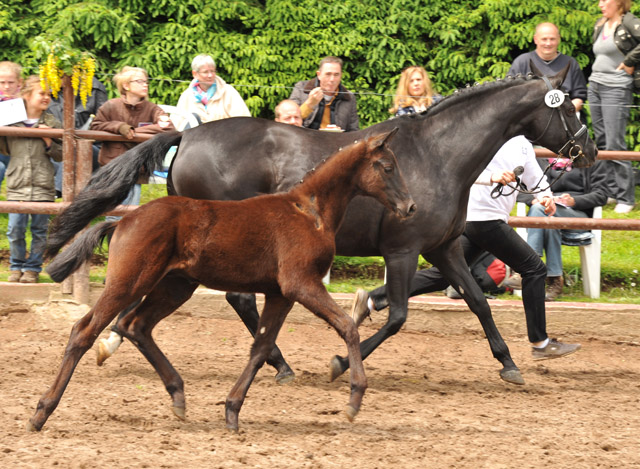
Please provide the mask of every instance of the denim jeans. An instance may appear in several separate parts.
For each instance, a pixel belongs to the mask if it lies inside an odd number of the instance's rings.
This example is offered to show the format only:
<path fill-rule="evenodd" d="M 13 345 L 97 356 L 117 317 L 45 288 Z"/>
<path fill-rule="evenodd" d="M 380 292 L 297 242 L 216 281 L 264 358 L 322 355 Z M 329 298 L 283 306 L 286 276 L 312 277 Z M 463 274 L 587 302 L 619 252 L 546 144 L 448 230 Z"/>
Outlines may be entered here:
<path fill-rule="evenodd" d="M 529 340 L 533 343 L 547 339 L 546 326 L 545 289 L 546 267 L 539 257 L 532 249 L 508 224 L 501 220 L 491 220 L 489 221 L 467 222 L 465 231 L 461 238 L 461 243 L 467 265 L 471 264 L 483 251 L 488 251 L 508 265 L 522 276 L 522 295 Z M 411 296 L 442 290 L 448 286 L 448 282 L 436 267 L 428 269 L 417 271 L 411 282 L 410 292 Z M 369 295 L 378 310 L 386 306 L 386 287 L 382 286 L 372 291 Z"/>
<path fill-rule="evenodd" d="M 141 184 L 136 184 L 130 191 L 127 197 L 120 205 L 139 205 L 141 197 Z M 122 218 L 121 216 L 107 216 L 104 221 L 116 221 Z"/>
<path fill-rule="evenodd" d="M 562 242 L 561 229 L 527 228 L 527 242 L 541 258 L 545 252 L 546 254 L 547 277 L 558 277 L 563 275 L 562 254 L 561 250 Z M 554 217 L 587 218 L 587 213 L 568 207 L 557 205 Z M 528 212 L 528 216 L 539 217 L 547 216 L 544 212 L 544 206 L 541 204 L 533 204 Z"/>
<path fill-rule="evenodd" d="M 46 214 L 21 214 L 9 213 L 7 236 L 10 244 L 10 270 L 33 271 L 38 273 L 42 271 L 43 256 L 46 243 L 47 232 L 50 216 Z M 29 219 L 31 219 L 30 230 L 32 235 L 32 239 L 30 253 L 27 259 L 26 238 L 26 230 L 29 223 Z"/>
<path fill-rule="evenodd" d="M 7 167 L 8 167 L 10 159 L 10 157 L 6 155 L 0 154 L 0 185 L 1 185 L 5 175 Z"/>
<path fill-rule="evenodd" d="M 627 149 L 625 138 L 628 119 L 633 96 L 631 89 L 616 87 L 611 87 L 590 81 L 588 89 L 588 99 L 596 145 L 600 150 L 623 151 Z M 633 205 L 635 201 L 635 184 L 631 161 L 621 161 L 605 160 L 608 176 L 607 185 L 611 196 L 621 203 Z"/>

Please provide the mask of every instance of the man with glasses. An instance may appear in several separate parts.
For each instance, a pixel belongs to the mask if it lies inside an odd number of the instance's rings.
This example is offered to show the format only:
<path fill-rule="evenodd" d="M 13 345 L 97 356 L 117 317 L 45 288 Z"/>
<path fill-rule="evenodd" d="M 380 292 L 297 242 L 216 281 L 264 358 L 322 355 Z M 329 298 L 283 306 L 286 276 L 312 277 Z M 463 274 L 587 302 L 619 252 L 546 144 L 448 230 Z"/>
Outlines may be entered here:
<path fill-rule="evenodd" d="M 244 101 L 236 89 L 227 83 L 216 74 L 216 63 L 210 55 L 200 54 L 194 58 L 191 65 L 193 79 L 186 90 L 181 94 L 177 106 L 179 110 L 195 115 L 199 123 L 204 123 L 230 117 L 243 116 L 251 116 L 250 112 Z M 174 116 L 177 128 L 181 130 L 186 128 L 185 122 L 181 122 L 179 116 Z"/>

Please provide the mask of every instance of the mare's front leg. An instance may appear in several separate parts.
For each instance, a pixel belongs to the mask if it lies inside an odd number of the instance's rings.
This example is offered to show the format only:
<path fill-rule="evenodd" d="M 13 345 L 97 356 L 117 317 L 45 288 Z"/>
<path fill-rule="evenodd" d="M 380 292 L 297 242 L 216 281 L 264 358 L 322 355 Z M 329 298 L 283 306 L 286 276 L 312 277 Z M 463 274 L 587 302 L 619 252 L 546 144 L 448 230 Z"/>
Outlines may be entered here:
<path fill-rule="evenodd" d="M 492 316 L 490 307 L 481 289 L 474 279 L 470 272 L 464 257 L 460 242 L 463 236 L 447 243 L 436 250 L 432 251 L 428 254 L 428 260 L 438 267 L 441 273 L 463 298 L 471 310 L 479 319 L 490 346 L 493 356 L 502 363 L 503 368 L 500 372 L 500 376 L 503 380 L 515 384 L 525 384 L 518 368 L 513 361 L 506 343 L 499 332 Z"/>
<path fill-rule="evenodd" d="M 318 284 L 314 283 L 312 288 L 307 288 L 302 292 L 298 292 L 294 295 L 296 300 L 319 317 L 323 319 L 334 328 L 345 342 L 348 354 L 348 365 L 351 369 L 351 392 L 349 404 L 346 410 L 348 419 L 352 422 L 359 411 L 365 391 L 367 387 L 367 382 L 360 349 L 358 329 L 349 315 L 335 302 L 319 280 Z"/>
<path fill-rule="evenodd" d="M 387 272 L 387 283 L 385 287 L 385 293 L 389 306 L 389 312 L 386 324 L 372 336 L 360 343 L 360 351 L 363 360 L 367 358 L 380 344 L 393 335 L 397 333 L 406 321 L 408 310 L 409 286 L 417 267 L 418 252 L 401 255 L 385 257 Z M 330 362 L 330 381 L 334 380 L 349 368 L 349 357 L 343 357 L 335 355 Z"/>
<path fill-rule="evenodd" d="M 250 386 L 257 372 L 262 366 L 273 349 L 278 334 L 286 317 L 295 302 L 279 295 L 266 295 L 263 312 L 259 320 L 256 334 L 251 349 L 249 362 L 228 395 L 225 406 L 225 416 L 227 429 L 238 431 L 238 415 Z"/>
<path fill-rule="evenodd" d="M 153 339 L 152 332 L 155 326 L 163 319 L 171 314 L 190 298 L 197 287 L 198 283 L 184 277 L 173 275 L 168 275 L 162 279 L 146 297 L 137 309 L 123 317 L 118 322 L 119 332 L 131 341 L 152 365 L 163 382 L 172 400 L 172 410 L 177 417 L 184 421 L 186 407 L 183 380 Z"/>
<path fill-rule="evenodd" d="M 65 390 L 78 363 L 82 357 L 92 346 L 100 333 L 126 305 L 132 302 L 136 298 L 131 298 L 126 290 L 118 292 L 106 289 L 92 309 L 73 326 L 61 364 L 53 384 L 42 396 L 38 402 L 36 411 L 27 424 L 27 430 L 32 431 L 39 431 L 56 408 Z"/>
<path fill-rule="evenodd" d="M 226 295 L 227 302 L 232 306 L 254 338 L 255 338 L 259 320 L 259 314 L 257 308 L 255 294 L 248 294 L 229 292 Z M 279 348 L 275 344 L 266 362 L 275 368 L 277 372 L 275 379 L 278 384 L 284 384 L 292 381 L 295 377 L 294 373 L 283 357 Z"/>

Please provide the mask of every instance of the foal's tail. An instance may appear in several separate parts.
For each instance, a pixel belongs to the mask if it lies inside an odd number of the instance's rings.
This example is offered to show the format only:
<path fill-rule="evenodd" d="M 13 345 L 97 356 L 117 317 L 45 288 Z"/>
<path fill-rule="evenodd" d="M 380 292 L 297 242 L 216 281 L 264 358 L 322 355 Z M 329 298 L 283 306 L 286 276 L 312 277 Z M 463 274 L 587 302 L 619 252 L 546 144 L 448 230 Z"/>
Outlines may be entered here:
<path fill-rule="evenodd" d="M 60 250 L 74 235 L 85 227 L 93 218 L 113 209 L 126 198 L 129 192 L 136 182 L 142 169 L 150 174 L 155 170 L 159 169 L 167 151 L 174 145 L 179 145 L 182 137 L 182 132 L 167 132 L 156 136 L 132 148 L 96 172 L 91 178 L 88 184 L 76 197 L 69 207 L 56 217 L 51 224 L 44 257 L 50 258 L 56 255 Z"/>
<path fill-rule="evenodd" d="M 109 221 L 100 223 L 90 228 L 80 236 L 67 248 L 55 257 L 51 263 L 45 269 L 52 279 L 56 282 L 61 282 L 78 269 L 83 263 L 91 258 L 94 250 L 97 246 L 101 245 L 105 237 L 114 231 L 118 222 L 116 221 Z"/>

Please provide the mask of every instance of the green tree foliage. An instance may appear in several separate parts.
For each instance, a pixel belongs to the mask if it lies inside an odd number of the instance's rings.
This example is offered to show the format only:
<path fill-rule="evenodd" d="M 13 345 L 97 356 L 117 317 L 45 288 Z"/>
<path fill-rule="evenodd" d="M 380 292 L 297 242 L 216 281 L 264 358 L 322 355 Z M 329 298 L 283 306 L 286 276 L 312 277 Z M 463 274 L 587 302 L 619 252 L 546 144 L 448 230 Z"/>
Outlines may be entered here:
<path fill-rule="evenodd" d="M 19 2 L 0 0 L 0 58 L 20 62 L 29 73 L 36 72 L 37 64 L 29 41 L 39 35 L 68 38 L 75 47 L 91 52 L 98 60 L 98 75 L 115 97 L 111 76 L 124 65 L 144 66 L 152 77 L 151 100 L 174 105 L 191 77 L 190 62 L 197 53 L 210 53 L 217 62 L 219 75 L 238 89 L 254 116 L 272 118 L 275 104 L 289 95 L 295 82 L 313 77 L 319 60 L 326 55 L 337 55 L 345 61 L 343 84 L 358 94 L 359 112 L 362 125 L 367 126 L 387 118 L 399 76 L 404 67 L 415 64 L 426 66 L 438 92 L 446 95 L 463 86 L 504 76 L 514 57 L 533 48 L 532 35 L 536 24 L 543 21 L 556 22 L 562 33 L 561 52 L 574 56 L 588 75 L 592 61 L 591 38 L 594 22 L 601 15 L 594 0 L 429 0 L 210 0 L 206 2 L 199 0 L 35 0 Z M 630 148 L 640 148 L 639 114 L 633 110 L 629 132 Z"/>

